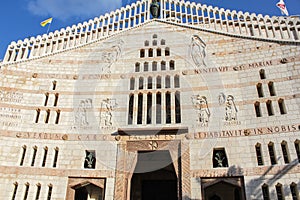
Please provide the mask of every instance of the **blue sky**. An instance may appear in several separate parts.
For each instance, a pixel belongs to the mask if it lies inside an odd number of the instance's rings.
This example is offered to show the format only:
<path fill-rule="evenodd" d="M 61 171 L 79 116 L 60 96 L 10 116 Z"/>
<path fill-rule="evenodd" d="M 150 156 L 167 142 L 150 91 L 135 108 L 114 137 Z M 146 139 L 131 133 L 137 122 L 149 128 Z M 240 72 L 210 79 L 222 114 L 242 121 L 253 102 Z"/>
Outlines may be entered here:
<path fill-rule="evenodd" d="M 136 1 L 137 0 L 12 0 L 5 0 L 1 2 L 0 13 L 0 58 L 1 60 L 4 56 L 8 45 L 13 41 L 23 40 L 24 38 L 41 35 L 47 32 L 47 27 L 41 27 L 40 22 L 52 16 L 53 20 L 50 29 L 53 32 L 62 28 L 83 22 L 126 5 Z M 279 0 L 209 0 L 194 0 L 194 2 L 220 7 L 228 9 L 246 12 L 274 16 L 282 15 L 279 9 L 275 5 Z M 290 15 L 300 15 L 300 0 L 285 0 Z"/>

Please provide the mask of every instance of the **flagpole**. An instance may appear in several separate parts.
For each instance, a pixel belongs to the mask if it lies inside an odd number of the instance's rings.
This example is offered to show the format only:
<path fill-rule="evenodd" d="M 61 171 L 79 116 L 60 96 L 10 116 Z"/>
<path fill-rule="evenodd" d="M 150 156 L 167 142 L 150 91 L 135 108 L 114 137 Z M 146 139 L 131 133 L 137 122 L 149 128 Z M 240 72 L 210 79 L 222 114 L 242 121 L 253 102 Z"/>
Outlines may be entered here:
<path fill-rule="evenodd" d="M 52 23 L 53 22 L 49 23 L 47 31 L 46 35 L 47 34 L 48 34 L 50 27 Z"/>

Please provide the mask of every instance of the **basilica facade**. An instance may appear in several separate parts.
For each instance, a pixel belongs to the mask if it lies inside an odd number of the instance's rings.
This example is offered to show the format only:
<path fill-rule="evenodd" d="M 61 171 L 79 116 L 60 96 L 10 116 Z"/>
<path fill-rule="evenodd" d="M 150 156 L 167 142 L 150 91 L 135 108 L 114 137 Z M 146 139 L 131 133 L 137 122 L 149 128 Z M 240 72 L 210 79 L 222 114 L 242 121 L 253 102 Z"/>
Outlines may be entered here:
<path fill-rule="evenodd" d="M 190 2 L 171 0 L 150 1 L 142 0 L 99 17 L 43 35 L 10 43 L 0 67 L 0 140 L 0 199 L 23 200 L 31 199 L 80 200 L 227 200 L 282 199 L 299 200 L 300 180 L 300 23 L 299 17 L 272 17 L 227 10 Z"/>

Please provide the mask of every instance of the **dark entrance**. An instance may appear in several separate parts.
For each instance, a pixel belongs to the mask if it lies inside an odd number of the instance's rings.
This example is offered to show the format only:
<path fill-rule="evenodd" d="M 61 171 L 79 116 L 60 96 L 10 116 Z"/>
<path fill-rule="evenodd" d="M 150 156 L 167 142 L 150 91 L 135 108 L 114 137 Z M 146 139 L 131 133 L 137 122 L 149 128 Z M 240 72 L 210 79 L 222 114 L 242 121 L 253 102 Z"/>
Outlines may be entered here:
<path fill-rule="evenodd" d="M 154 151 L 150 152 L 138 152 L 138 160 L 133 176 L 131 180 L 131 200 L 178 200 L 178 194 L 177 190 L 178 186 L 177 178 L 176 174 L 169 151 Z"/>

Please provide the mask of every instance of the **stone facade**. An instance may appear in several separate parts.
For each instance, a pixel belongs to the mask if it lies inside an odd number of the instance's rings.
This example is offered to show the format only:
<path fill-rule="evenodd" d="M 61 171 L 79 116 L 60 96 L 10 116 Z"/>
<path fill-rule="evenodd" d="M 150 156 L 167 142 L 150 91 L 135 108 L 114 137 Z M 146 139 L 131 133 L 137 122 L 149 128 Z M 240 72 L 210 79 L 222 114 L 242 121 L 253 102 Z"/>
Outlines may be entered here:
<path fill-rule="evenodd" d="M 217 196 L 237 195 L 241 199 L 263 199 L 264 195 L 269 195 L 269 199 L 276 199 L 281 192 L 285 199 L 299 199 L 300 181 L 300 149 L 300 108 L 299 92 L 300 84 L 300 42 L 294 38 L 277 39 L 266 36 L 248 36 L 242 33 L 234 33 L 195 26 L 180 22 L 149 18 L 146 22 L 119 30 L 99 39 L 87 40 L 80 45 L 24 59 L 19 56 L 15 61 L 8 59 L 1 63 L 0 100 L 0 136 L 1 140 L 0 153 L 1 166 L 0 199 L 56 199 L 73 199 L 76 191 L 86 188 L 89 195 L 88 199 L 129 199 L 133 197 L 132 182 L 138 168 L 144 173 L 165 168 L 160 164 L 168 161 L 166 169 L 173 171 L 176 176 L 178 199 L 208 199 Z M 142 152 L 168 152 L 156 161 L 151 160 L 141 161 Z M 151 169 L 143 169 L 143 161 L 155 167 Z M 299 39 L 299 18 L 295 33 Z M 216 188 L 229 191 L 224 193 L 215 192 Z M 141 193 L 135 192 L 136 198 L 140 198 Z M 229 190 L 234 188 L 234 193 L 230 194 Z"/>

